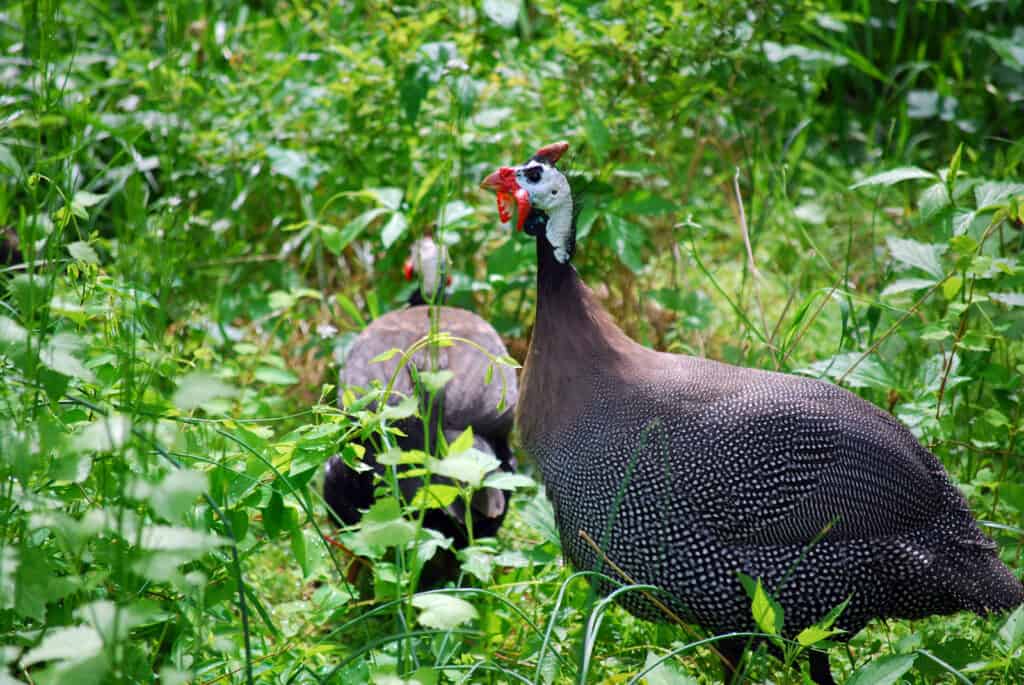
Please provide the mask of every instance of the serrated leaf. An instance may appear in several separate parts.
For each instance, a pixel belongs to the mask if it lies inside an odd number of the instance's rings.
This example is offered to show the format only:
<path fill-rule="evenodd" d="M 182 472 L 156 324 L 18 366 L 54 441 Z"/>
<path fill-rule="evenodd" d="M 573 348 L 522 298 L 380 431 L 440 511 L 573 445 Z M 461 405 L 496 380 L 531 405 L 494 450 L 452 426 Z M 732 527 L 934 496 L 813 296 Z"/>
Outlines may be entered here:
<path fill-rule="evenodd" d="M 894 259 L 904 266 L 910 268 L 918 268 L 940 280 L 945 274 L 939 257 L 947 250 L 947 245 L 922 243 L 914 240 L 889 237 L 887 241 L 888 248 Z"/>
<path fill-rule="evenodd" d="M 81 339 L 71 333 L 58 333 L 45 343 L 39 353 L 40 359 L 47 367 L 64 375 L 76 378 L 90 383 L 95 381 L 95 376 L 75 355 L 83 349 L 85 345 Z"/>
<path fill-rule="evenodd" d="M 903 674 L 910 670 L 916 659 L 917 654 L 900 654 L 880 657 L 866 664 L 857 670 L 847 681 L 846 685 L 892 685 L 898 681 Z"/>
<path fill-rule="evenodd" d="M 882 185 L 887 186 L 908 180 L 921 179 L 938 179 L 938 175 L 916 167 L 900 167 L 868 177 L 850 186 L 851 190 L 869 186 Z"/>
<path fill-rule="evenodd" d="M 922 192 L 918 200 L 918 205 L 922 218 L 929 219 L 942 209 L 950 205 L 950 200 L 948 190 L 945 183 L 938 182 L 932 185 Z"/>
<path fill-rule="evenodd" d="M 477 618 L 478 614 L 472 604 L 457 597 L 441 593 L 417 594 L 411 600 L 412 605 L 421 610 L 417 620 L 421 625 L 441 630 L 449 630 Z"/>
<path fill-rule="evenodd" d="M 416 527 L 402 516 L 400 506 L 393 498 L 386 498 L 377 501 L 363 516 L 359 536 L 366 545 L 385 548 L 397 546 L 403 546 L 414 539 L 416 532 Z"/>
<path fill-rule="evenodd" d="M 166 520 L 182 524 L 185 520 L 185 514 L 191 511 L 197 500 L 207 489 L 208 485 L 206 474 L 187 469 L 178 469 L 170 473 L 163 479 L 158 487 L 154 488 L 149 497 L 149 501 L 155 512 Z"/>
<path fill-rule="evenodd" d="M 172 398 L 173 404 L 183 411 L 188 412 L 200 407 L 210 401 L 219 398 L 231 398 L 238 394 L 237 388 L 222 380 L 206 372 L 192 372 L 182 378 Z"/>

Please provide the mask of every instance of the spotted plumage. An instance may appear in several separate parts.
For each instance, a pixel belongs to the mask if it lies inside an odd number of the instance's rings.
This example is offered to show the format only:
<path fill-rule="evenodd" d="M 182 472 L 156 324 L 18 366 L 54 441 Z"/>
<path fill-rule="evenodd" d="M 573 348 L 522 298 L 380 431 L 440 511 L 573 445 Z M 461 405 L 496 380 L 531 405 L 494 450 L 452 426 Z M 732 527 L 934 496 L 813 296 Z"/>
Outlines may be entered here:
<path fill-rule="evenodd" d="M 536 320 L 523 374 L 516 419 L 523 447 L 539 464 L 555 514 L 565 554 L 575 567 L 619 576 L 580 534 L 585 531 L 608 559 L 634 581 L 661 588 L 661 599 L 677 614 L 716 633 L 755 629 L 749 601 L 738 574 L 758 578 L 784 608 L 786 634 L 794 635 L 849 598 L 837 625 L 848 639 L 874 617 L 912 618 L 969 610 L 981 613 L 1008 609 L 1024 602 L 1024 588 L 977 526 L 965 500 L 938 461 L 896 419 L 849 392 L 827 382 L 649 350 L 629 339 L 615 324 L 561 253 L 576 226 L 550 227 L 573 213 L 531 193 L 527 232 L 536 237 L 538 263 Z M 619 600 L 629 611 L 650 620 L 666 620 L 664 612 L 637 593 L 626 593 Z M 512 194 L 523 173 L 494 173 L 485 185 Z M 812 674 L 818 683 L 832 683 L 825 654 L 812 657 Z M 546 174 L 556 174 L 555 159 L 544 165 Z M 552 183 L 550 179 L 530 184 L 525 189 Z M 612 585 L 599 581 L 598 588 L 606 593 Z"/>

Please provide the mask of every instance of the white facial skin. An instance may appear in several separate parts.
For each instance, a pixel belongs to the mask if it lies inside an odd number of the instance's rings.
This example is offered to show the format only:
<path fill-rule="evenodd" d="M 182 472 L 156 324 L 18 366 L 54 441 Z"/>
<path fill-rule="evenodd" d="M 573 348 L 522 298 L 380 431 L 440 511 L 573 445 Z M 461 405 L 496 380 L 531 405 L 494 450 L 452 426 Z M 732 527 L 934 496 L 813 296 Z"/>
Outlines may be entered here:
<path fill-rule="evenodd" d="M 413 244 L 411 255 L 416 271 L 422 275 L 421 288 L 425 298 L 436 293 L 440 283 L 441 262 L 444 258 L 443 250 L 430 237 L 424 237 Z"/>
<path fill-rule="evenodd" d="M 546 237 L 554 249 L 554 255 L 557 261 L 564 263 L 570 259 L 569 245 L 571 241 L 573 205 L 569 183 L 565 176 L 554 167 L 537 161 L 531 161 L 516 169 L 516 182 L 529 193 L 531 205 L 546 212 L 549 218 L 546 230 Z"/>

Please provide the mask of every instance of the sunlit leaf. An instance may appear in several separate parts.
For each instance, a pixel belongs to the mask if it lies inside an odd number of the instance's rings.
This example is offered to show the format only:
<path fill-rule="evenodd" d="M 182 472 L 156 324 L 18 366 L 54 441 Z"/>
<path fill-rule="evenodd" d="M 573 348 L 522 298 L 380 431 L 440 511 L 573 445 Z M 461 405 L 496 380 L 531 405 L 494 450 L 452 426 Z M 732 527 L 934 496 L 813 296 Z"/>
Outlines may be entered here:
<path fill-rule="evenodd" d="M 234 386 L 208 373 L 202 372 L 192 372 L 181 379 L 175 392 L 172 397 L 172 402 L 180 409 L 187 412 L 198 408 L 211 400 L 219 398 L 231 398 L 237 396 L 238 390 Z"/>
<path fill-rule="evenodd" d="M 445 630 L 451 629 L 477 618 L 478 614 L 472 604 L 457 597 L 442 593 L 416 594 L 411 601 L 412 605 L 421 610 L 417 620 L 420 624 L 430 628 Z"/>
<path fill-rule="evenodd" d="M 877 658 L 861 667 L 847 680 L 846 685 L 892 685 L 898 681 L 902 675 L 909 671 L 917 658 L 917 654 L 896 654 Z"/>
<path fill-rule="evenodd" d="M 21 659 L 19 663 L 24 668 L 37 663 L 54 660 L 81 660 L 96 655 L 104 646 L 100 635 L 95 628 L 87 626 L 57 627 L 47 633 L 40 644 L 26 653 Z"/>
<path fill-rule="evenodd" d="M 680 667 L 671 658 L 663 660 L 653 651 L 648 650 L 645 660 L 643 670 L 647 672 L 644 678 L 646 685 L 697 685 L 698 681 L 694 678 L 682 671 Z"/>
<path fill-rule="evenodd" d="M 870 176 L 850 186 L 851 189 L 879 185 L 892 185 L 906 180 L 925 179 L 934 179 L 938 180 L 938 176 L 931 172 L 915 167 L 901 167 Z"/>
<path fill-rule="evenodd" d="M 941 261 L 941 256 L 947 249 L 947 245 L 937 244 L 928 244 L 909 239 L 904 239 L 889 237 L 887 241 L 888 248 L 894 259 L 905 267 L 921 269 L 935 278 L 940 280 L 945 274 Z"/>

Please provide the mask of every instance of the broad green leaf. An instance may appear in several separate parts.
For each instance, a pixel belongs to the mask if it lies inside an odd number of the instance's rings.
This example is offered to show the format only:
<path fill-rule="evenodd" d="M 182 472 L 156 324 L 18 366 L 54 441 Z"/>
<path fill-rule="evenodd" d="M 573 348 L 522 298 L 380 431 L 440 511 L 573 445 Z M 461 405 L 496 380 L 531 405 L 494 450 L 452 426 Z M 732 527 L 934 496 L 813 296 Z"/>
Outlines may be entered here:
<path fill-rule="evenodd" d="M 454 377 L 454 373 L 446 368 L 438 371 L 420 371 L 419 376 L 420 380 L 427 391 L 431 393 L 436 393 L 441 391 Z"/>
<path fill-rule="evenodd" d="M 16 589 L 15 580 L 19 562 L 19 555 L 17 549 L 9 545 L 4 545 L 0 550 L 0 609 L 11 609 L 15 606 Z"/>
<path fill-rule="evenodd" d="M 434 459 L 428 460 L 427 465 L 432 472 L 466 484 L 472 487 L 478 487 L 489 472 L 497 468 L 500 464 L 499 460 L 493 456 L 474 448 L 470 448 L 462 451 L 457 454 L 451 454 L 443 459 L 439 460 Z"/>
<path fill-rule="evenodd" d="M 397 355 L 402 355 L 402 350 L 395 348 L 391 348 L 377 355 L 370 360 L 369 364 L 375 364 L 387 361 L 393 358 Z"/>
<path fill-rule="evenodd" d="M 257 367 L 254 373 L 254 378 L 259 381 L 267 384 L 276 385 L 292 385 L 298 382 L 298 377 L 290 371 L 272 366 L 264 365 Z"/>
<path fill-rule="evenodd" d="M 74 259 L 91 264 L 99 264 L 99 258 L 93 247 L 86 242 L 82 241 L 75 241 L 67 245 L 68 252 Z"/>
<path fill-rule="evenodd" d="M 375 547 L 386 547 L 403 546 L 414 539 L 416 532 L 416 527 L 402 516 L 398 503 L 392 497 L 376 501 L 362 518 L 359 536 L 365 544 Z"/>
<path fill-rule="evenodd" d="M 210 401 L 219 398 L 232 398 L 238 394 L 237 388 L 211 374 L 204 372 L 192 372 L 182 378 L 172 398 L 172 402 L 183 411 L 188 412 L 198 408 Z"/>
<path fill-rule="evenodd" d="M 0 315 L 0 343 L 18 343 L 26 341 L 28 337 L 27 331 L 14 320 L 5 316 Z"/>
<path fill-rule="evenodd" d="M 441 593 L 417 594 L 411 600 L 412 605 L 421 610 L 417 620 L 420 624 L 430 628 L 449 630 L 477 618 L 478 614 L 472 604 L 460 598 Z"/>
<path fill-rule="evenodd" d="M 150 503 L 156 513 L 167 520 L 178 523 L 185 523 L 185 514 L 191 511 L 197 500 L 208 488 L 208 483 L 206 474 L 187 469 L 178 469 L 169 473 L 151 493 L 149 497 Z"/>
<path fill-rule="evenodd" d="M 475 209 L 459 199 L 447 203 L 440 213 L 439 222 L 439 226 L 448 227 L 453 225 L 464 219 L 471 217 L 476 213 Z"/>
<path fill-rule="evenodd" d="M 751 608 L 752 613 L 756 623 L 761 631 L 775 636 L 781 633 L 783 622 L 783 614 L 781 606 L 771 597 L 763 587 L 760 578 L 756 582 Z"/>
<path fill-rule="evenodd" d="M 230 541 L 219 536 L 202 532 L 189 528 L 179 526 L 149 525 L 143 528 L 139 546 L 143 549 L 161 551 L 187 550 L 204 551 L 209 551 L 229 543 Z"/>
<path fill-rule="evenodd" d="M 373 199 L 384 208 L 393 211 L 397 211 L 400 209 L 403 195 L 402 189 L 391 187 L 381 187 L 362 190 L 363 194 Z"/>
<path fill-rule="evenodd" d="M 90 383 L 95 381 L 95 376 L 75 355 L 85 348 L 85 343 L 76 335 L 69 333 L 58 333 L 45 343 L 40 352 L 40 360 L 49 368 L 64 375 L 76 378 Z"/>
<path fill-rule="evenodd" d="M 882 296 L 892 295 L 910 291 L 920 290 L 929 288 L 935 285 L 936 281 L 931 279 L 911 278 L 899 279 L 889 284 L 881 293 Z"/>
<path fill-rule="evenodd" d="M 487 17 L 504 28 L 509 29 L 513 28 L 516 24 L 520 10 L 521 0 L 483 0 L 482 4 L 482 8 Z"/>
<path fill-rule="evenodd" d="M 877 174 L 864 179 L 850 186 L 850 190 L 865 187 L 879 185 L 892 185 L 906 180 L 923 179 L 931 179 L 938 180 L 938 176 L 935 174 L 916 167 L 901 167 Z"/>
<path fill-rule="evenodd" d="M 521 488 L 525 488 L 536 487 L 537 483 L 531 477 L 517 473 L 511 473 L 503 471 L 496 471 L 485 478 L 482 484 L 485 487 L 494 488 L 504 490 L 515 490 Z"/>
<path fill-rule="evenodd" d="M 107 452 L 115 450 L 123 446 L 130 437 L 132 425 L 129 417 L 117 414 L 102 418 L 82 428 L 73 439 L 72 443 L 75 449 L 84 451 Z"/>
<path fill-rule="evenodd" d="M 796 638 L 800 645 L 807 647 L 815 644 L 832 636 L 840 631 L 833 629 L 829 629 L 823 628 L 817 625 L 813 625 L 806 628 L 799 633 Z"/>
<path fill-rule="evenodd" d="M 887 240 L 888 248 L 894 259 L 907 268 L 917 268 L 922 270 L 937 279 L 941 279 L 945 274 L 940 257 L 947 250 L 947 245 L 922 243 L 914 240 L 889 237 Z"/>
<path fill-rule="evenodd" d="M 389 404 L 384 407 L 381 413 L 387 419 L 395 421 L 411 417 L 417 413 L 418 409 L 418 402 L 415 396 L 404 397 L 398 404 Z"/>
<path fill-rule="evenodd" d="M 378 217 L 389 212 L 389 209 L 378 207 L 364 212 L 340 230 L 331 234 L 323 233 L 324 244 L 332 254 L 338 255 L 367 228 L 370 223 Z"/>
<path fill-rule="evenodd" d="M 1003 203 L 1008 199 L 1015 196 L 1024 195 L 1024 184 L 1020 183 L 1004 182 L 995 182 L 991 181 L 980 184 L 974 188 L 976 205 L 979 210 L 989 207 L 997 206 Z"/>
<path fill-rule="evenodd" d="M 436 483 L 430 483 L 418 489 L 410 502 L 410 506 L 416 509 L 428 509 L 445 508 L 452 504 L 460 494 L 459 488 L 453 486 Z"/>
<path fill-rule="evenodd" d="M 945 183 L 940 182 L 932 185 L 922 192 L 918 199 L 918 205 L 922 218 L 929 219 L 942 209 L 950 205 L 950 200 L 948 190 Z"/>
<path fill-rule="evenodd" d="M 1016 292 L 1007 292 L 1003 293 L 988 293 L 989 298 L 995 302 L 1011 307 L 1024 307 L 1024 293 Z"/>
<path fill-rule="evenodd" d="M 406 217 L 401 212 L 394 212 L 382 229 L 381 234 L 382 245 L 386 248 L 388 248 L 404 235 L 408 227 L 408 223 Z"/>
<path fill-rule="evenodd" d="M 645 685 L 697 685 L 698 681 L 681 670 L 679 666 L 671 659 L 660 661 L 658 655 L 649 650 L 646 657 L 643 670 L 647 672 L 644 678 Z"/>
<path fill-rule="evenodd" d="M 998 633 L 1000 645 L 1006 654 L 1011 654 L 1024 643 L 1024 605 L 1020 605 L 1010 614 Z"/>
<path fill-rule="evenodd" d="M 40 644 L 26 653 L 21 659 L 19 663 L 21 667 L 25 668 L 34 664 L 54 660 L 68 660 L 77 661 L 91 657 L 99 653 L 103 646 L 102 638 L 95 628 L 87 626 L 58 627 L 47 633 Z"/>
<path fill-rule="evenodd" d="M 456 455 L 472 447 L 474 441 L 474 437 L 472 428 L 470 425 L 453 441 L 449 444 L 448 453 L 451 455 Z"/>
<path fill-rule="evenodd" d="M 474 576 L 482 582 L 487 583 L 491 581 L 495 565 L 495 557 L 494 550 L 488 547 L 480 546 L 472 546 L 459 550 L 457 554 L 462 570 Z"/>
<path fill-rule="evenodd" d="M 955 274 L 943 282 L 942 288 L 943 296 L 948 300 L 952 300 L 959 292 L 963 284 L 963 280 L 961 276 Z"/>
<path fill-rule="evenodd" d="M 73 203 L 85 208 L 94 206 L 102 201 L 107 197 L 103 194 L 96 194 L 86 191 L 76 191 L 73 197 Z"/>
<path fill-rule="evenodd" d="M 859 669 L 847 680 L 846 685 L 893 685 L 912 667 L 917 657 L 917 654 L 899 654 L 880 657 L 866 664 Z"/>

